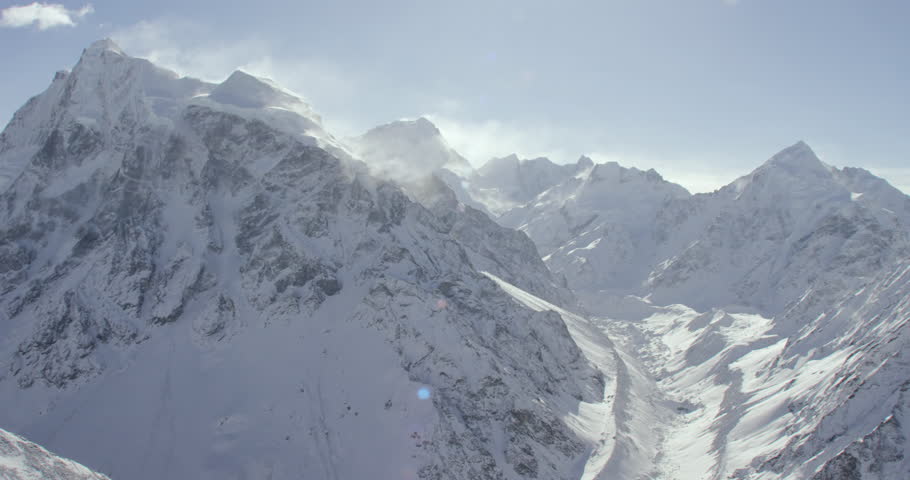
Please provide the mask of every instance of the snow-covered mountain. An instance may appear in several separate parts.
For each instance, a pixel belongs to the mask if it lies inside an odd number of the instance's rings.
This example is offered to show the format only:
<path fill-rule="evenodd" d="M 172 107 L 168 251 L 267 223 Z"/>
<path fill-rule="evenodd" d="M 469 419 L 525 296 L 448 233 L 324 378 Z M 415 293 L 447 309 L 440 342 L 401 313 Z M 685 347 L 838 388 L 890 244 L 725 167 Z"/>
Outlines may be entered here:
<path fill-rule="evenodd" d="M 486 205 L 474 199 L 477 191 L 472 180 L 478 176 L 467 160 L 450 147 L 438 129 L 425 117 L 412 121 L 398 121 L 376 127 L 359 137 L 347 140 L 348 147 L 364 160 L 371 174 L 395 182 L 412 199 L 428 208 L 447 225 L 448 231 L 457 238 L 469 254 L 475 266 L 542 298 L 560 304 L 568 305 L 576 303 L 573 295 L 560 283 L 555 281 L 540 256 L 533 242 L 525 235 L 512 229 L 501 226 L 491 219 Z"/>
<path fill-rule="evenodd" d="M 655 234 L 655 219 L 659 211 L 672 203 L 689 197 L 688 192 L 680 186 L 664 181 L 657 172 L 623 168 L 615 163 L 592 165 L 536 196 L 533 200 L 524 205 L 505 212 L 499 219 L 500 223 L 525 231 L 535 242 L 553 271 L 566 277 L 572 287 L 586 294 L 591 289 L 627 289 L 631 278 L 646 278 L 660 239 Z"/>
<path fill-rule="evenodd" d="M 355 151 L 366 160 L 376 173 L 398 179 L 415 179 L 424 177 L 444 168 L 462 176 L 470 175 L 473 169 L 466 159 L 449 146 L 435 125 L 425 118 L 421 117 L 415 120 L 402 120 L 375 127 L 359 137 L 350 140 Z"/>
<path fill-rule="evenodd" d="M 551 187 L 584 172 L 593 166 L 593 162 L 590 158 L 583 156 L 574 164 L 558 165 L 543 157 L 531 159 L 519 159 L 517 155 L 513 154 L 505 157 L 490 159 L 469 178 L 470 191 L 473 196 L 480 200 L 493 212 L 497 215 L 518 206 L 526 204 Z"/>
<path fill-rule="evenodd" d="M 477 194 L 471 190 L 469 179 L 475 175 L 475 171 L 469 162 L 451 147 L 434 124 L 423 116 L 415 120 L 401 120 L 378 126 L 358 137 L 347 139 L 348 147 L 365 161 L 374 174 L 420 190 L 426 189 L 418 184 L 426 183 L 430 177 L 435 177 L 445 183 L 455 195 L 459 203 L 485 213 L 490 214 L 486 203 L 476 200 Z"/>
<path fill-rule="evenodd" d="M 89 46 L 71 72 L 58 72 L 47 91 L 29 100 L 0 135 L 0 405 L 0 424 L 114 478 L 529 479 L 892 479 L 910 473 L 910 401 L 910 198 L 863 169 L 828 167 L 801 141 L 750 173 L 714 193 L 693 195 L 656 173 L 582 158 L 572 165 L 504 156 L 474 170 L 427 119 L 393 122 L 346 141 L 335 138 L 308 104 L 270 81 L 237 71 L 219 85 L 181 77 L 101 41 Z M 0 456 L 44 460 L 46 452 L 0 432 Z"/>
<path fill-rule="evenodd" d="M 853 291 L 853 281 L 873 276 L 906 256 L 910 231 L 910 199 L 883 181 L 857 181 L 857 177 L 869 180 L 871 174 L 851 169 L 840 170 L 823 164 L 805 143 L 800 142 L 778 154 L 753 172 L 715 193 L 694 198 L 688 206 L 674 205 L 662 215 L 662 219 L 676 219 L 671 231 L 682 232 L 676 244 L 685 248 L 660 259 L 647 281 L 653 300 L 659 303 L 681 302 L 702 309 L 729 304 L 745 304 L 775 315 L 811 288 L 834 282 L 836 287 Z M 678 207 L 686 208 L 685 213 L 672 210 Z"/>
<path fill-rule="evenodd" d="M 548 189 L 525 204 L 502 214 L 497 221 L 527 233 L 534 240 L 554 274 L 565 276 L 571 289 L 594 310 L 604 295 L 639 295 L 659 304 L 683 303 L 699 310 L 735 305 L 749 306 L 773 315 L 800 297 L 810 284 L 820 281 L 837 282 L 873 274 L 905 255 L 910 226 L 910 198 L 862 169 L 839 169 L 823 164 L 806 144 L 801 142 L 780 152 L 758 169 L 714 193 L 691 195 L 678 185 L 666 181 L 656 172 L 622 167 L 614 163 L 599 164 Z"/>
<path fill-rule="evenodd" d="M 565 291 L 553 283 L 532 243 L 522 234 L 502 228 L 475 210 L 460 205 L 442 185 L 432 186 L 420 204 L 398 185 L 373 175 L 329 134 L 307 104 L 271 83 L 238 71 L 218 86 L 182 77 L 127 55 L 107 40 L 88 47 L 72 71 L 59 73 L 47 91 L 27 102 L 0 137 L 0 158 L 5 178 L 0 200 L 0 423 L 69 457 L 120 478 L 555 478 L 577 478 L 597 443 L 572 416 L 583 404 L 600 405 L 609 373 L 585 357 L 560 315 L 519 303 L 486 273 L 558 302 Z"/>
<path fill-rule="evenodd" d="M 108 480 L 106 476 L 96 473 L 77 463 L 67 459 L 56 456 L 40 446 L 35 444 L 4 430 L 0 428 L 0 478 L 7 480 Z"/>
<path fill-rule="evenodd" d="M 643 382 L 633 394 L 649 398 L 650 409 L 641 416 L 653 426 L 655 447 L 650 462 L 628 473 L 663 479 L 866 479 L 905 478 L 910 470 L 910 444 L 905 419 L 910 376 L 908 326 L 910 319 L 910 198 L 862 169 L 825 166 L 804 142 L 783 150 L 753 172 L 714 193 L 694 195 L 650 172 L 603 163 L 547 188 L 525 204 L 502 214 L 497 221 L 528 233 L 554 273 L 564 275 L 575 294 L 600 317 L 594 320 L 627 357 L 626 369 L 638 365 L 654 383 Z"/>
<path fill-rule="evenodd" d="M 654 464 L 655 478 L 748 479 L 876 479 L 905 478 L 910 469 L 907 421 L 907 392 L 910 379 L 908 324 L 910 317 L 910 264 L 905 260 L 870 277 L 857 291 L 811 287 L 804 296 L 779 315 L 768 317 L 754 312 L 714 309 L 701 313 L 683 305 L 658 306 L 630 297 L 610 305 L 611 314 L 597 321 L 622 350 L 632 353 L 655 380 L 655 412 L 655 428 L 659 440 Z"/>

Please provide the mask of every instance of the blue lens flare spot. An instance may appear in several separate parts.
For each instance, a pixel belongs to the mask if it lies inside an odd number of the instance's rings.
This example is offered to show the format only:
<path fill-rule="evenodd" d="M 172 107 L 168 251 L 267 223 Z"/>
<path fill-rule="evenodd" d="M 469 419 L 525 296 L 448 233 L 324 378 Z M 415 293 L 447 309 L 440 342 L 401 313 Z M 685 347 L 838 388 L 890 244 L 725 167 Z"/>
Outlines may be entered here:
<path fill-rule="evenodd" d="M 426 400 L 430 398 L 431 394 L 430 390 L 425 387 L 423 387 L 418 390 L 417 394 L 418 398 L 422 400 Z"/>

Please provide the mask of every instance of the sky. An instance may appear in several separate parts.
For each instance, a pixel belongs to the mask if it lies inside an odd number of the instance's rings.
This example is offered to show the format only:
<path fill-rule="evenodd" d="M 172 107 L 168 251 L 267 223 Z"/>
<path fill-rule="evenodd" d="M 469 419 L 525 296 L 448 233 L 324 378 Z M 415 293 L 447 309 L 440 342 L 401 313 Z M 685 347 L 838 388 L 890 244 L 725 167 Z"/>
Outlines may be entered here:
<path fill-rule="evenodd" d="M 138 2 L 119 0 L 71 1 L 40 3 L 0 0 L 0 54 L 4 67 L 0 80 L 0 123 L 5 124 L 27 99 L 47 88 L 55 71 L 73 67 L 83 48 L 99 38 L 112 37 L 129 55 L 148 58 L 179 73 L 220 82 L 236 69 L 271 78 L 305 98 L 322 115 L 327 128 L 338 136 L 355 136 L 376 125 L 403 118 L 430 117 L 451 145 L 478 167 L 491 157 L 517 153 L 523 157 L 546 156 L 559 163 L 573 162 L 581 155 L 659 172 L 695 192 L 710 191 L 754 169 L 779 150 L 804 139 L 828 165 L 864 167 L 910 193 L 910 2 L 899 0 L 613 0 L 586 1 L 496 0 L 447 2 L 431 0 L 352 0 L 224 2 L 211 0 Z"/>

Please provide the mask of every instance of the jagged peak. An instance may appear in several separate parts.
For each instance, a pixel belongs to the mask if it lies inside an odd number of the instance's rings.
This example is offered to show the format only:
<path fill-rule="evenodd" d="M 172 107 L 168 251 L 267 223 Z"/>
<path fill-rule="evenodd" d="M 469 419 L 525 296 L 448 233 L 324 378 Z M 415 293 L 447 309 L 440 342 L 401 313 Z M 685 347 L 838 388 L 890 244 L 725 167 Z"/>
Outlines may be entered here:
<path fill-rule="evenodd" d="M 677 185 L 680 189 L 684 188 L 664 179 L 655 169 L 641 170 L 635 167 L 625 167 L 614 161 L 604 163 L 594 164 L 589 177 L 590 181 L 595 182 L 601 182 L 605 181 L 619 183 L 624 183 L 634 181 Z"/>

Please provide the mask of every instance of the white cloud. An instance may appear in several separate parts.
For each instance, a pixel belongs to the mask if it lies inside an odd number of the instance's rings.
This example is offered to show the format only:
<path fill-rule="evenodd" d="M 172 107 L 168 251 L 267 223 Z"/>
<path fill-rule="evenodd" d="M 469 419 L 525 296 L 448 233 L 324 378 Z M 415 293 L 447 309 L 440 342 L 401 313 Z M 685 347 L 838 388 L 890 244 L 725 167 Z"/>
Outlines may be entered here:
<path fill-rule="evenodd" d="M 18 6 L 11 6 L 0 11 L 0 27 L 16 28 L 25 27 L 35 24 L 39 30 L 45 30 L 51 28 L 63 26 L 75 26 L 78 21 L 95 10 L 90 3 L 77 10 L 71 10 L 60 4 L 35 3 Z"/>

